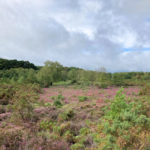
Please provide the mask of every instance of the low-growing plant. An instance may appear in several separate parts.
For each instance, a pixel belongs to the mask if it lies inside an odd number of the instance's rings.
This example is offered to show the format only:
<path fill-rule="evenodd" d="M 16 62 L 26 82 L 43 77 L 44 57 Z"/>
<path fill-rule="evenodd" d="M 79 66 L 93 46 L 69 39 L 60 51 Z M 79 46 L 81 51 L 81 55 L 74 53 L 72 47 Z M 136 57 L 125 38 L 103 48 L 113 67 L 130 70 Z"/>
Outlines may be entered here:
<path fill-rule="evenodd" d="M 64 100 L 64 96 L 61 95 L 63 94 L 58 94 L 57 99 L 58 100 Z"/>
<path fill-rule="evenodd" d="M 93 103 L 91 104 L 94 106 L 97 104 Z"/>
<path fill-rule="evenodd" d="M 65 111 L 63 113 L 59 115 L 59 121 L 65 121 L 66 120 L 67 121 L 72 118 L 73 118 L 75 114 L 74 110 L 70 109 L 71 110 Z"/>
<path fill-rule="evenodd" d="M 49 103 L 45 103 L 44 106 L 49 107 L 52 105 L 48 102 Z"/>
<path fill-rule="evenodd" d="M 62 107 L 62 102 L 61 104 L 60 100 L 55 100 L 53 104 L 53 106 L 60 107 Z"/>
<path fill-rule="evenodd" d="M 79 102 L 83 102 L 87 100 L 89 98 L 85 96 L 79 96 Z"/>
<path fill-rule="evenodd" d="M 85 146 L 84 144 L 76 143 L 72 145 L 71 146 L 71 150 L 81 150 L 86 147 Z"/>
<path fill-rule="evenodd" d="M 73 143 L 74 142 L 74 138 L 73 134 L 69 131 L 65 132 L 65 134 L 63 136 L 66 141 L 70 143 Z"/>
<path fill-rule="evenodd" d="M 55 126 L 57 124 L 51 121 L 43 121 L 41 122 L 40 123 L 40 129 L 45 130 L 52 130 L 53 126 Z"/>
<path fill-rule="evenodd" d="M 106 89 L 108 86 L 108 84 L 105 84 L 103 83 L 99 86 L 103 89 Z"/>
<path fill-rule="evenodd" d="M 94 139 L 100 149 L 109 149 L 107 148 L 114 149 L 136 149 L 141 144 L 137 141 L 140 141 L 140 134 L 144 129 L 149 130 L 150 124 L 150 119 L 143 115 L 143 106 L 141 102 L 132 102 L 128 103 L 128 100 L 125 99 L 125 94 L 121 94 L 123 93 L 123 88 L 121 88 L 117 93 L 114 101 L 112 101 L 109 107 L 105 107 L 105 115 L 102 119 L 102 123 L 99 132 L 94 135 Z M 133 145 L 132 141 L 136 138 L 135 142 Z M 133 130 L 135 127 L 136 131 Z M 135 132 L 135 134 L 132 133 Z"/>
<path fill-rule="evenodd" d="M 79 134 L 86 135 L 90 133 L 90 130 L 86 127 L 82 128 L 81 128 L 79 132 L 81 133 Z"/>

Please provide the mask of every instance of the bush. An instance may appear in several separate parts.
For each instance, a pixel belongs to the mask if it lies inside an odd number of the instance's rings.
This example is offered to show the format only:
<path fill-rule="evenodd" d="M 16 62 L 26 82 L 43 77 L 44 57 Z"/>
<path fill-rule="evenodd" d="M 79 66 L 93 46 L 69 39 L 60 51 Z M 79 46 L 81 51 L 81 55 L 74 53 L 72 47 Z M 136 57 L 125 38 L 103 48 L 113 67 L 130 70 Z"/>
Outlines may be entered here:
<path fill-rule="evenodd" d="M 103 89 L 106 89 L 108 86 L 108 84 L 103 84 L 105 83 L 101 84 L 101 86 L 99 86 Z"/>
<path fill-rule="evenodd" d="M 7 112 L 6 111 L 4 106 L 2 105 L 0 105 L 0 114 Z"/>
<path fill-rule="evenodd" d="M 46 130 L 49 129 L 47 130 L 52 130 L 54 128 L 52 127 L 56 125 L 56 123 L 49 121 L 42 121 L 40 124 L 40 129 Z"/>
<path fill-rule="evenodd" d="M 80 150 L 86 147 L 85 146 L 84 144 L 76 143 L 75 144 L 71 146 L 71 150 Z"/>
<path fill-rule="evenodd" d="M 72 81 L 71 79 L 71 84 L 77 83 L 77 80 L 73 79 Z"/>
<path fill-rule="evenodd" d="M 138 149 L 142 144 L 141 142 L 140 142 L 143 137 L 150 136 L 147 134 L 143 132 L 146 131 L 149 133 L 150 123 L 150 119 L 146 117 L 143 113 L 144 113 L 143 108 L 145 107 L 140 101 L 132 102 L 128 103 L 130 101 L 125 99 L 125 94 L 122 94 L 123 90 L 123 88 L 121 88 L 117 93 L 115 97 L 115 100 L 111 102 L 110 106 L 105 108 L 105 115 L 102 119 L 102 124 L 97 127 L 100 133 L 96 133 L 94 140 L 99 146 L 100 149 L 128 149 Z M 145 138 L 145 143 L 148 142 L 147 138 L 146 140 Z M 145 147 L 144 143 L 143 144 Z"/>
<path fill-rule="evenodd" d="M 59 100 L 55 100 L 53 104 L 53 106 L 60 107 L 62 106 L 62 104 Z"/>
<path fill-rule="evenodd" d="M 59 115 L 59 121 L 65 121 L 66 120 L 67 121 L 72 118 L 73 118 L 75 114 L 74 112 L 75 111 L 71 109 L 67 111 L 66 111 Z"/>
<path fill-rule="evenodd" d="M 61 95 L 63 94 L 58 94 L 57 99 L 58 100 L 64 100 L 64 96 Z"/>
<path fill-rule="evenodd" d="M 145 95 L 149 96 L 150 94 L 150 84 L 146 84 L 141 90 L 139 93 L 139 95 L 142 95 L 140 96 Z"/>
<path fill-rule="evenodd" d="M 81 133 L 79 134 L 86 135 L 90 133 L 90 132 L 88 128 L 86 127 L 82 128 L 81 128 L 79 132 Z"/>
<path fill-rule="evenodd" d="M 79 102 L 83 102 L 87 100 L 89 98 L 85 96 L 79 96 Z"/>

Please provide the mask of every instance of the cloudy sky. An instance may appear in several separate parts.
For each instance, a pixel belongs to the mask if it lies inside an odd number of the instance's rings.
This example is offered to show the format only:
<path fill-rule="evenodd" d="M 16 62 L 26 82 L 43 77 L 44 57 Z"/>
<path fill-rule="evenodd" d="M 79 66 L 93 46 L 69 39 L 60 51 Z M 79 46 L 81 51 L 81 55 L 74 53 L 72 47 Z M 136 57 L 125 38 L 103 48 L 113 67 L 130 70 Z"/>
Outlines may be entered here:
<path fill-rule="evenodd" d="M 61 62 L 60 63 L 65 66 L 73 66 L 91 70 L 95 70 L 101 67 L 105 67 L 107 71 L 111 72 L 122 71 L 150 71 L 150 0 L 75 0 L 0 0 L 0 57 L 3 58 L 10 59 L 27 60 L 37 65 L 44 65 L 44 61 L 48 60 Z"/>

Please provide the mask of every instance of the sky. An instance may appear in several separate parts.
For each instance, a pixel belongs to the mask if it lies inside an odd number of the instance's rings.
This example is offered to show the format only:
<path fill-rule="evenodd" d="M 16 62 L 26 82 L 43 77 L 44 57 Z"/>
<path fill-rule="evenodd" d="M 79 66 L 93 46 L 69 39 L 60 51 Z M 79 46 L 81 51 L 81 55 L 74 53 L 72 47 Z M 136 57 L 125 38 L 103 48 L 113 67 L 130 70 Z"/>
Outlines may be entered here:
<path fill-rule="evenodd" d="M 42 66 L 46 60 L 57 61 L 63 65 L 68 67 L 72 66 L 90 70 L 96 70 L 102 67 L 105 67 L 107 72 L 141 71 L 150 71 L 150 4 L 150 0 L 71 0 L 0 0 L 0 57 L 3 58 L 8 59 L 27 60 L 36 65 Z"/>

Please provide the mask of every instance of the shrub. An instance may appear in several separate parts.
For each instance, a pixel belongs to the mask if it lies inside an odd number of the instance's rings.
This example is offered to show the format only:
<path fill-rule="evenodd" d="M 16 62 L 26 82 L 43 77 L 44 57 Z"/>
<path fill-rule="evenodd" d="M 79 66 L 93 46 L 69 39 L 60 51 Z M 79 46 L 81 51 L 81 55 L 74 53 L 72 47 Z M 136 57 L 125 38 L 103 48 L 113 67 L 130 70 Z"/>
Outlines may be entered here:
<path fill-rule="evenodd" d="M 90 132 L 88 128 L 86 127 L 82 128 L 81 128 L 79 132 L 81 133 L 79 134 L 86 135 L 90 133 Z"/>
<path fill-rule="evenodd" d="M 94 85 L 98 88 L 102 87 L 101 86 L 100 83 L 94 83 Z"/>
<path fill-rule="evenodd" d="M 77 83 L 77 80 L 73 79 L 72 81 L 71 79 L 71 84 Z"/>
<path fill-rule="evenodd" d="M 150 94 L 150 84 L 146 84 L 141 90 L 139 93 L 140 96 L 145 95 L 149 96 Z"/>
<path fill-rule="evenodd" d="M 74 142 L 74 138 L 73 134 L 69 131 L 68 131 L 63 135 L 65 136 L 63 136 L 66 141 L 70 143 L 73 143 Z"/>
<path fill-rule="evenodd" d="M 71 146 L 71 150 L 80 150 L 86 147 L 85 146 L 84 144 L 76 143 L 75 144 Z"/>
<path fill-rule="evenodd" d="M 106 89 L 108 86 L 108 84 L 103 84 L 105 83 L 101 84 L 101 86 L 99 86 L 103 89 Z"/>
<path fill-rule="evenodd" d="M 57 97 L 57 100 L 64 100 L 64 96 L 61 95 L 63 94 L 59 94 Z"/>
<path fill-rule="evenodd" d="M 142 144 L 138 141 L 140 141 L 142 137 L 147 135 L 142 135 L 145 130 L 149 132 L 150 123 L 150 119 L 146 117 L 146 116 L 142 114 L 144 105 L 139 101 L 127 103 L 125 99 L 125 94 L 122 94 L 123 90 L 123 88 L 121 88 L 117 93 L 115 97 L 115 99 L 110 105 L 108 110 L 108 107 L 105 108 L 105 115 L 102 119 L 102 124 L 98 126 L 99 133 L 96 133 L 96 135 L 94 135 L 94 141 L 98 143 L 100 149 L 137 149 Z"/>
<path fill-rule="evenodd" d="M 53 104 L 53 106 L 60 107 L 62 106 L 62 104 L 59 100 L 55 100 Z"/>
<path fill-rule="evenodd" d="M 6 111 L 4 106 L 2 105 L 0 105 L 0 114 L 7 112 Z"/>
<path fill-rule="evenodd" d="M 64 120 L 68 121 L 69 119 L 73 118 L 75 114 L 73 110 L 71 109 L 67 111 L 66 111 L 59 115 L 59 121 L 64 121 Z"/>
<path fill-rule="evenodd" d="M 55 126 L 57 124 L 51 121 L 42 121 L 40 124 L 40 129 L 47 130 L 47 129 L 50 130 L 54 127 L 52 126 Z"/>
<path fill-rule="evenodd" d="M 9 131 L 6 133 L 1 133 L 0 136 L 0 148 L 2 148 L 2 146 L 9 150 L 15 149 L 19 149 L 20 145 L 20 144 L 22 141 L 22 132 L 20 131 L 15 131 L 9 132 Z"/>
<path fill-rule="evenodd" d="M 50 102 L 44 104 L 45 107 L 50 107 L 52 105 L 49 103 Z"/>
<path fill-rule="evenodd" d="M 89 98 L 85 96 L 79 96 L 79 102 L 83 102 L 87 100 Z"/>

